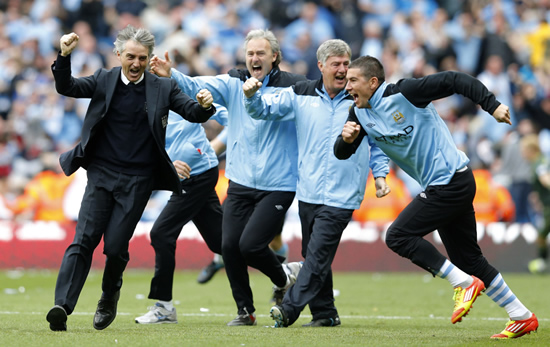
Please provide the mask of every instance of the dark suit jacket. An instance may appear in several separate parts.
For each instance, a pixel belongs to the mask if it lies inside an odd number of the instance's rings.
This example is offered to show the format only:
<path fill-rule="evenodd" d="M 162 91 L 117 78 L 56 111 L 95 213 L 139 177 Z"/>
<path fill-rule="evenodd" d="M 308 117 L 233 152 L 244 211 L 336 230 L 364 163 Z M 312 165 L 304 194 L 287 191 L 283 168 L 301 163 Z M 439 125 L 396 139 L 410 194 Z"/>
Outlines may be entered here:
<path fill-rule="evenodd" d="M 154 190 L 170 190 L 177 194 L 181 194 L 182 188 L 175 169 L 165 149 L 165 136 L 169 110 L 172 110 L 191 122 L 199 123 L 207 121 L 215 112 L 215 108 L 207 110 L 201 107 L 199 103 L 182 92 L 173 79 L 161 78 L 146 71 L 145 75 L 146 104 L 150 128 L 156 143 L 163 158 L 161 167 L 156 172 Z M 91 98 L 83 124 L 80 142 L 71 150 L 60 155 L 60 163 L 64 173 L 68 176 L 75 172 L 79 167 L 87 167 L 89 163 L 86 151 L 86 147 L 95 134 L 99 123 L 108 111 L 117 82 L 121 77 L 121 67 L 117 67 L 110 70 L 100 69 L 90 76 L 79 78 L 72 78 L 70 64 L 68 68 L 56 69 L 56 62 L 51 66 L 57 92 L 65 96 L 79 98 Z"/>

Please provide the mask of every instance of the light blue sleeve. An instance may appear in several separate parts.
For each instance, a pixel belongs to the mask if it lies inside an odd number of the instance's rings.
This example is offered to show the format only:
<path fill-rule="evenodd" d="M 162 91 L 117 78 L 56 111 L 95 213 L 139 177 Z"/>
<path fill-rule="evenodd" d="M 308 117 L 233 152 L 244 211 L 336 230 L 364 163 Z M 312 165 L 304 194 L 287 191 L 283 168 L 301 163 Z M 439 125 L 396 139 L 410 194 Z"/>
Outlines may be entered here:
<path fill-rule="evenodd" d="M 252 118 L 256 119 L 276 121 L 290 121 L 295 119 L 295 108 L 294 103 L 296 96 L 292 87 L 288 87 L 280 90 L 280 92 L 271 94 L 262 94 L 261 91 L 257 91 L 252 97 L 248 98 L 243 93 L 243 97 L 246 111 Z"/>
<path fill-rule="evenodd" d="M 216 112 L 210 119 L 217 121 L 220 125 L 227 126 L 228 118 L 228 112 L 227 108 L 221 105 L 214 103 L 214 105 L 216 108 Z"/>
<path fill-rule="evenodd" d="M 242 94 L 241 81 L 226 75 L 208 76 L 190 77 L 173 68 L 171 69 L 171 78 L 175 80 L 181 90 L 192 98 L 196 100 L 196 94 L 202 89 L 206 89 L 210 91 L 213 97 L 215 103 L 226 107 L 232 98 L 241 97 L 237 94 Z"/>
<path fill-rule="evenodd" d="M 365 136 L 368 140 L 370 147 L 370 156 L 369 165 L 372 171 L 374 177 L 386 177 L 389 172 L 389 157 L 369 138 L 371 137 Z"/>

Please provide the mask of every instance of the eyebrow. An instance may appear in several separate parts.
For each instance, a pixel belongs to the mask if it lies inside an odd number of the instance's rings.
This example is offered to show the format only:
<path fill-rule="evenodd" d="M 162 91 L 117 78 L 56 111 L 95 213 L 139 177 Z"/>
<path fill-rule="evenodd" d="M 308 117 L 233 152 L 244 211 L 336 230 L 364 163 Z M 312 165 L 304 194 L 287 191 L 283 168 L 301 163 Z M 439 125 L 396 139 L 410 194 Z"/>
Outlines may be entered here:
<path fill-rule="evenodd" d="M 147 55 L 138 55 L 128 52 L 127 51 L 126 56 L 136 56 L 140 58 L 147 58 Z"/>

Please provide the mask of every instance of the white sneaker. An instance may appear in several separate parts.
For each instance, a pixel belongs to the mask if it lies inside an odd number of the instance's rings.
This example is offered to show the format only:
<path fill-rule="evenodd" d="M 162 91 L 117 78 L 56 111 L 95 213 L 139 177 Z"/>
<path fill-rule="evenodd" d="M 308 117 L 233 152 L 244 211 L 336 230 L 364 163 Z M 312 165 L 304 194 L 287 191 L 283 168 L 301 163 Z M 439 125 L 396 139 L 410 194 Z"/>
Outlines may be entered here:
<path fill-rule="evenodd" d="M 286 264 L 281 264 L 284 270 L 288 277 L 286 285 L 283 287 L 279 287 L 275 285 L 273 287 L 273 294 L 272 301 L 277 305 L 281 305 L 284 296 L 287 290 L 295 283 L 303 264 L 302 262 L 293 262 Z"/>
<path fill-rule="evenodd" d="M 301 269 L 304 263 L 300 262 L 290 262 L 292 263 L 283 264 L 283 268 L 288 275 L 290 280 L 290 284 L 287 283 L 286 288 L 287 289 L 296 282 L 296 280 Z"/>
<path fill-rule="evenodd" d="M 135 318 L 135 322 L 139 324 L 154 324 L 173 323 L 177 323 L 177 318 L 176 309 L 174 308 L 171 310 L 166 309 L 163 305 L 157 302 L 154 306 L 149 307 L 149 312 L 144 315 L 140 317 Z"/>

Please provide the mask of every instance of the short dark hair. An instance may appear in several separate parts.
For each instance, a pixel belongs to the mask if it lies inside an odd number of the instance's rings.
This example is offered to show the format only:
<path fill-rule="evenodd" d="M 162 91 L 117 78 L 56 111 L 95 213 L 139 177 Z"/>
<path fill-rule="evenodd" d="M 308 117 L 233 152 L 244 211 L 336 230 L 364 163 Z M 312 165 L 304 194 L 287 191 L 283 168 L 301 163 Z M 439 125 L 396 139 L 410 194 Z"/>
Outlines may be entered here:
<path fill-rule="evenodd" d="M 376 77 L 380 83 L 385 82 L 385 74 L 383 66 L 377 58 L 368 55 L 366 56 L 362 56 L 356 59 L 351 62 L 348 68 L 356 68 L 360 69 L 361 73 L 366 79 L 370 79 L 372 77 Z"/>

